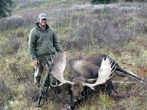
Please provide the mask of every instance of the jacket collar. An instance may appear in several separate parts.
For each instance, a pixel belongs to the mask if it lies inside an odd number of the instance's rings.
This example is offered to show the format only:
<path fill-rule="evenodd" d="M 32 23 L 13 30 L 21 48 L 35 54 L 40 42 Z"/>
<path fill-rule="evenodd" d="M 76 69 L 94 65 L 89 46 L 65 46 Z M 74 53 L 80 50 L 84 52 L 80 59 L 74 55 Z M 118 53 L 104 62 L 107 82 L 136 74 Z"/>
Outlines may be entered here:
<path fill-rule="evenodd" d="M 46 29 L 44 30 L 41 28 L 39 23 L 37 21 L 36 25 L 36 29 L 40 31 L 48 31 L 50 28 L 48 24 L 46 24 Z"/>

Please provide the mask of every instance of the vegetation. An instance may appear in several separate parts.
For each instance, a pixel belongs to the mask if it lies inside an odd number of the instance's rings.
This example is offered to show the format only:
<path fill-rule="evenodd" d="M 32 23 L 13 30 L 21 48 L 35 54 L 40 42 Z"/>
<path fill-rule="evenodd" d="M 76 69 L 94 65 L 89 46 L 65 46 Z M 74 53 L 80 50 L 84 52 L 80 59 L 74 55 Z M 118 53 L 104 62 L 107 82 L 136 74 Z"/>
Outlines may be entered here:
<path fill-rule="evenodd" d="M 123 1 L 130 2 L 145 2 L 145 0 L 91 0 L 91 3 L 95 4 L 100 3 L 110 3 Z"/>
<path fill-rule="evenodd" d="M 48 0 L 44 0 L 44 2 L 40 3 L 39 6 L 26 8 L 20 7 L 21 3 L 13 10 L 13 14 L 22 16 L 24 20 L 24 25 L 20 25 L 19 27 L 13 29 L 9 29 L 1 30 L 0 37 L 0 92 L 0 109 L 17 110 L 36 110 L 35 106 L 38 95 L 39 89 L 34 85 L 33 81 L 33 77 L 34 67 L 30 56 L 27 50 L 27 41 L 30 30 L 34 25 L 31 20 L 35 20 L 37 15 L 40 11 L 44 11 L 48 13 L 49 17 L 49 23 L 55 30 L 61 42 L 61 44 L 67 52 L 67 60 L 76 56 L 83 55 L 99 53 L 103 53 L 107 54 L 113 58 L 123 67 L 134 72 L 141 77 L 147 80 L 147 43 L 146 45 L 147 37 L 147 13 L 147 8 L 145 7 L 139 10 L 122 10 L 110 8 L 98 9 L 84 8 L 86 9 L 73 8 L 74 5 L 80 5 L 86 3 L 90 0 L 64 0 L 60 1 L 51 0 L 48 3 Z M 136 84 L 131 86 L 127 86 L 115 85 L 115 88 L 121 93 L 126 93 L 131 95 L 130 97 L 120 98 L 115 98 L 107 96 L 105 93 L 99 93 L 89 96 L 86 100 L 82 102 L 78 109 L 81 110 L 146 110 L 147 98 L 147 87 L 144 87 L 140 84 Z M 54 98 L 51 92 L 49 93 L 49 97 L 47 101 L 42 102 L 43 104 L 40 109 L 43 110 L 59 110 L 65 106 L 69 99 L 66 92 L 66 89 L 63 88 L 62 93 L 59 92 L 57 98 Z M 132 79 L 121 78 L 122 81 L 127 81 Z M 31 4 L 30 0 L 24 0 L 25 3 L 28 2 Z M 68 74 L 68 67 L 65 73 Z M 120 80 L 118 77 L 115 79 Z M 139 6 L 143 6 L 140 3 Z M 147 5 L 143 4 L 146 7 Z M 67 99 L 64 97 L 67 96 Z M 20 0 L 16 0 L 17 2 Z"/>
<path fill-rule="evenodd" d="M 116 2 L 118 0 L 91 0 L 91 3 L 95 4 L 100 3 L 107 3 Z"/>
<path fill-rule="evenodd" d="M 12 4 L 12 0 L 0 0 L 0 18 L 3 17 L 5 17 L 11 14 L 11 10 L 10 7 Z"/>

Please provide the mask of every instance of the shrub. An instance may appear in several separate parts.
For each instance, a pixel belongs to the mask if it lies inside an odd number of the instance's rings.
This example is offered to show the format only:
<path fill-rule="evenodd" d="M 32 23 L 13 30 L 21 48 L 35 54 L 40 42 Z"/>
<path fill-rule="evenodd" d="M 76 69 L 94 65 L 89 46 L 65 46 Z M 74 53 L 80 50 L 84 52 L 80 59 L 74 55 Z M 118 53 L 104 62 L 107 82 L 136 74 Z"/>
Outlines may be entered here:
<path fill-rule="evenodd" d="M 130 13 L 132 12 L 128 10 L 117 10 L 117 12 L 115 8 L 106 8 L 103 10 L 95 11 L 94 9 L 92 13 L 90 13 L 87 11 L 79 10 L 82 11 L 78 13 L 62 12 L 66 16 L 62 17 L 65 19 L 59 19 L 61 18 L 57 16 L 56 18 L 58 22 L 55 23 L 55 28 L 58 24 L 62 30 L 62 34 L 66 34 L 66 38 L 62 39 L 61 43 L 65 48 L 64 47 L 65 50 L 76 49 L 81 49 L 86 46 L 89 46 L 93 44 L 96 44 L 102 47 L 108 47 L 112 49 L 117 48 L 117 47 L 120 48 L 123 46 L 133 37 L 135 38 L 137 34 L 140 34 L 137 32 L 142 32 L 143 28 L 144 30 L 145 28 L 144 22 L 139 20 L 135 19 L 136 16 L 132 16 Z M 85 13 L 83 14 L 78 14 L 80 13 Z"/>
<path fill-rule="evenodd" d="M 19 48 L 20 44 L 20 42 L 18 40 L 14 39 L 8 39 L 8 40 L 1 42 L 0 43 L 0 52 L 2 56 L 10 54 L 15 54 Z"/>
<path fill-rule="evenodd" d="M 0 20 L 0 28 L 1 32 L 3 30 L 11 29 L 15 29 L 23 25 L 24 24 L 24 20 L 22 16 L 15 15 L 13 16 L 8 17 L 1 19 Z"/>
<path fill-rule="evenodd" d="M 95 4 L 100 3 L 106 3 L 115 2 L 119 0 L 91 0 L 91 3 Z"/>
<path fill-rule="evenodd" d="M 12 0 L 1 0 L 0 3 L 0 19 L 1 17 L 5 17 L 9 15 L 10 15 L 11 9 L 10 11 L 10 7 L 12 4 Z"/>
<path fill-rule="evenodd" d="M 127 2 L 134 2 L 135 1 L 140 2 L 144 2 L 146 0 L 124 0 Z"/>
<path fill-rule="evenodd" d="M 93 4 L 101 3 L 105 3 L 118 2 L 122 0 L 91 0 L 92 5 Z M 123 0 L 121 1 L 132 2 L 136 2 L 134 1 L 141 2 L 145 2 L 145 0 Z"/>
<path fill-rule="evenodd" d="M 4 105 L 9 101 L 7 100 L 11 100 L 14 96 L 14 94 L 13 91 L 9 88 L 10 87 L 6 85 L 5 81 L 1 79 L 0 82 L 0 109 L 2 110 L 5 108 L 3 107 L 7 105 Z"/>
<path fill-rule="evenodd" d="M 83 40 L 85 45 L 96 43 L 102 47 L 108 47 L 112 49 L 121 47 L 126 42 L 132 37 L 130 32 L 126 29 L 124 28 L 126 27 L 121 28 L 119 23 L 115 21 L 114 23 L 113 18 L 109 17 L 107 17 L 102 20 L 104 21 L 97 21 L 99 20 L 92 21 L 86 24 L 80 28 L 78 28 L 77 36 L 80 37 L 80 38 L 76 40 L 76 42 L 80 41 L 79 45 L 83 44 L 81 43 L 80 42 Z M 89 26 L 90 24 L 90 28 Z"/>
<path fill-rule="evenodd" d="M 26 96 L 28 106 L 32 105 L 32 104 L 35 100 L 36 102 L 39 96 L 39 89 L 36 88 L 38 87 L 36 87 L 31 83 L 28 81 L 26 84 L 26 88 L 24 94 L 25 98 Z"/>

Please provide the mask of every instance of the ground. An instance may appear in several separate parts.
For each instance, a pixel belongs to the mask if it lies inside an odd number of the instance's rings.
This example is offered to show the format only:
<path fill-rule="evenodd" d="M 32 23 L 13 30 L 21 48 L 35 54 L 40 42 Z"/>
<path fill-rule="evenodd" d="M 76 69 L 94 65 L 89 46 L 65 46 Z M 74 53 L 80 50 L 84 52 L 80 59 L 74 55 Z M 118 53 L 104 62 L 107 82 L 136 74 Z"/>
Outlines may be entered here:
<path fill-rule="evenodd" d="M 129 3 L 117 3 L 108 5 L 90 5 L 89 0 L 80 0 L 82 1 L 74 0 L 65 0 L 59 1 L 49 0 L 51 1 L 45 0 L 41 2 L 35 2 L 38 4 L 32 4 L 33 1 L 27 1 L 19 3 L 19 0 L 16 0 L 18 3 L 13 10 L 12 15 L 17 15 L 22 16 L 24 20 L 24 24 L 13 28 L 9 24 L 4 30 L 0 32 L 0 92 L 0 109 L 11 110 L 38 110 L 35 106 L 36 102 L 35 98 L 38 94 L 39 89 L 33 84 L 33 62 L 27 50 L 27 41 L 30 30 L 33 26 L 34 21 L 39 13 L 43 11 L 48 13 L 49 17 L 49 21 L 48 22 L 56 32 L 59 38 L 60 42 L 64 49 L 67 53 L 67 60 L 80 55 L 84 55 L 98 53 L 104 53 L 110 56 L 114 59 L 123 67 L 131 71 L 132 71 L 140 77 L 147 80 L 147 43 L 146 45 L 147 37 L 147 8 L 145 3 L 135 3 L 137 2 Z M 142 86 L 144 85 L 137 83 L 134 85 L 115 85 L 115 88 L 121 93 L 126 93 L 130 94 L 130 97 L 120 98 L 115 99 L 115 98 L 109 96 L 104 93 L 98 93 L 91 96 L 79 106 L 78 110 L 143 110 L 147 110 L 146 103 L 147 105 L 147 86 Z M 64 95 L 61 93 L 60 98 L 53 100 L 51 95 L 46 103 L 46 100 L 39 110 L 60 110 L 66 105 L 65 102 L 67 101 L 62 101 Z M 127 78 L 121 78 L 118 77 L 114 80 L 130 81 L 134 80 Z M 69 71 L 68 67 L 65 72 L 65 76 Z M 122 7 L 121 9 L 114 6 L 118 6 Z M 11 22 L 13 26 L 14 22 Z M 132 7 L 128 9 L 128 7 Z"/>

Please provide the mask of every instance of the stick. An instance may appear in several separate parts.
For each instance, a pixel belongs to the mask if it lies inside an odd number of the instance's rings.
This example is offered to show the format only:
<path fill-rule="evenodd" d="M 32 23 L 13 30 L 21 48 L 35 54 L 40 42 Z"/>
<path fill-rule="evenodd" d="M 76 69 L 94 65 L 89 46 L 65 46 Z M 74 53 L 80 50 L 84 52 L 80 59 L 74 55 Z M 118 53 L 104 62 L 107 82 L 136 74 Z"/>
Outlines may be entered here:
<path fill-rule="evenodd" d="M 125 81 L 113 81 L 111 82 L 115 84 L 126 85 L 135 85 L 136 83 L 135 82 Z"/>

